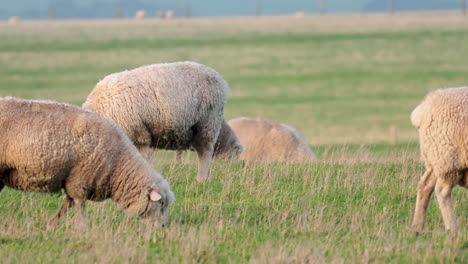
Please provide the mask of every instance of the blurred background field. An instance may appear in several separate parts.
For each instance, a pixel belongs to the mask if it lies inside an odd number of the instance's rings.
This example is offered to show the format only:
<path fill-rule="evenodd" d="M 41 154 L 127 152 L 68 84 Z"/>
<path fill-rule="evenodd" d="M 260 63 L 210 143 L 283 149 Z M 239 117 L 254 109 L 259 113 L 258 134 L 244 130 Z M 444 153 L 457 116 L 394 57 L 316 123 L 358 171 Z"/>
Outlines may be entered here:
<path fill-rule="evenodd" d="M 161 21 L 98 21 L 22 22 L 16 25 L 1 24 L 0 61 L 0 96 L 11 95 L 32 98 L 48 98 L 80 105 L 97 82 L 107 74 L 147 64 L 187 60 L 192 60 L 211 66 L 223 75 L 231 87 L 226 112 L 226 118 L 242 116 L 260 116 L 286 122 L 300 129 L 313 144 L 354 143 L 390 143 L 396 141 L 415 141 L 416 134 L 409 121 L 409 114 L 426 92 L 440 87 L 461 86 L 466 80 L 468 50 L 464 47 L 468 40 L 468 21 L 455 13 L 389 16 L 385 15 L 357 15 L 295 18 L 291 17 L 241 18 Z"/>
<path fill-rule="evenodd" d="M 266 165 L 216 162 L 213 169 L 213 184 L 201 185 L 194 183 L 195 163 L 189 157 L 181 164 L 175 164 L 173 153 L 157 153 L 155 167 L 169 180 L 178 198 L 170 215 L 172 224 L 165 230 L 148 233 L 135 221 L 126 218 L 113 203 L 88 203 L 91 227 L 86 233 L 76 232 L 71 216 L 58 232 L 45 232 L 45 222 L 57 208 L 61 198 L 42 194 L 26 194 L 7 189 L 0 193 L 0 257 L 8 262 L 23 262 L 34 256 L 40 262 L 90 261 L 95 262 L 261 262 L 265 263 L 312 260 L 318 262 L 440 262 L 466 262 L 468 258 L 466 190 L 455 190 L 456 213 L 464 229 L 457 237 L 447 236 L 435 200 L 430 204 L 426 234 L 416 239 L 410 228 L 417 182 L 424 170 L 419 158 L 416 129 L 410 125 L 409 114 L 428 92 L 438 88 L 463 86 L 468 84 L 468 18 L 453 12 L 425 13 L 307 16 L 302 17 L 286 16 L 239 18 L 152 20 L 38 21 L 0 22 L 0 96 L 55 100 L 81 105 L 95 84 L 106 75 L 147 64 L 190 60 L 209 65 L 223 75 L 231 87 L 225 111 L 226 119 L 242 116 L 263 117 L 290 124 L 302 132 L 321 161 L 315 164 L 301 165 L 276 164 Z"/>

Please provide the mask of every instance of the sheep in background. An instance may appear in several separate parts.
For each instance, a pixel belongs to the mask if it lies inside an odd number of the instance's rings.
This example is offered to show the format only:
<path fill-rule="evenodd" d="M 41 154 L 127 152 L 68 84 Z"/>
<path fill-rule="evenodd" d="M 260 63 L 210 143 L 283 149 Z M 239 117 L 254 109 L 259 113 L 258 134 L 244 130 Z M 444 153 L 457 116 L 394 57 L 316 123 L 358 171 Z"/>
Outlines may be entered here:
<path fill-rule="evenodd" d="M 227 123 L 224 119 L 221 126 L 221 129 L 216 142 L 213 157 L 216 160 L 239 160 L 240 154 L 243 152 L 244 148 L 240 141 L 238 137 L 232 129 Z"/>
<path fill-rule="evenodd" d="M 241 160 L 251 161 L 272 162 L 278 161 L 291 162 L 306 162 L 315 161 L 316 157 L 307 144 L 306 140 L 303 137 L 297 130 L 287 125 L 277 123 L 263 119 L 257 119 L 243 117 L 229 120 L 228 124 L 235 133 L 244 147 L 244 151 L 240 155 Z"/>
<path fill-rule="evenodd" d="M 411 122 L 418 129 L 419 135 L 421 158 L 425 164 L 426 170 L 418 183 L 416 204 L 413 222 L 413 226 L 418 230 L 424 226 L 429 200 L 434 190 L 444 221 L 446 229 L 452 231 L 457 229 L 457 223 L 453 208 L 451 196 L 452 189 L 457 185 L 468 187 L 468 87 L 463 87 L 437 90 L 428 94 L 420 105 L 416 107 L 411 115 Z"/>
<path fill-rule="evenodd" d="M 137 10 L 135 14 L 135 19 L 137 19 L 141 20 L 145 19 L 146 12 L 144 11 L 146 10 Z"/>
<path fill-rule="evenodd" d="M 228 161 L 239 160 L 240 155 L 243 151 L 243 147 L 240 143 L 239 139 L 229 125 L 223 120 L 222 124 L 217 140 L 215 144 L 214 150 L 212 158 L 215 160 L 223 160 Z M 176 160 L 180 161 L 183 153 L 180 149 L 177 153 Z"/>
<path fill-rule="evenodd" d="M 109 75 L 99 82 L 89 96 L 82 107 L 98 113 L 114 122 L 125 130 L 127 134 L 147 160 L 152 160 L 153 149 L 180 150 L 195 149 L 199 157 L 197 181 L 208 181 L 210 174 L 210 166 L 215 144 L 223 121 L 224 110 L 228 89 L 228 85 L 219 73 L 204 65 L 192 62 L 179 62 L 173 63 L 148 65 L 131 70 Z"/>
<path fill-rule="evenodd" d="M 8 19 L 8 24 L 13 25 L 17 25 L 20 21 L 19 17 L 15 16 L 13 16 Z"/>
<path fill-rule="evenodd" d="M 86 200 L 101 201 L 110 198 L 116 202 L 131 216 L 139 216 L 148 220 L 151 225 L 157 227 L 167 224 L 167 207 L 174 202 L 174 196 L 167 183 L 140 154 L 122 130 L 107 120 L 94 113 L 72 106 L 55 102 L 43 101 L 31 101 L 12 98 L 0 98 L 0 190 L 5 186 L 23 191 L 59 193 L 64 188 L 66 195 L 65 201 L 57 213 L 48 223 L 49 230 L 56 227 L 59 221 L 72 206 L 77 205 L 79 212 L 79 225 L 84 226 L 87 220 L 84 209 Z"/>

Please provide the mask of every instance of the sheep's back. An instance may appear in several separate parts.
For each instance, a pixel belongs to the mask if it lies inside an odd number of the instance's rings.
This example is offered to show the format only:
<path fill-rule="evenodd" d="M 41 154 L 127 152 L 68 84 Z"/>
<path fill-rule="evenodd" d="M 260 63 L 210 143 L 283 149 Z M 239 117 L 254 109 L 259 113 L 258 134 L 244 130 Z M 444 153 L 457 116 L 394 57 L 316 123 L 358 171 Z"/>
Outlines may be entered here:
<path fill-rule="evenodd" d="M 316 160 L 316 156 L 309 147 L 305 138 L 298 130 L 288 125 L 284 124 L 280 124 L 283 135 L 283 138 L 289 138 L 289 142 L 287 142 L 289 151 L 288 155 L 291 160 L 299 162 L 312 161 Z"/>
<path fill-rule="evenodd" d="M 112 120 L 124 129 L 134 142 L 144 144 L 148 142 L 139 142 L 139 138 L 148 138 L 147 131 L 151 130 L 152 135 L 166 135 L 170 138 L 184 137 L 188 130 L 207 115 L 211 110 L 223 113 L 228 89 L 227 84 L 219 74 L 210 68 L 203 65 L 191 62 L 183 62 L 181 63 L 154 64 L 110 75 L 98 83 L 83 106 Z M 179 132 L 183 135 L 172 135 Z"/>
<path fill-rule="evenodd" d="M 419 135 L 421 151 L 421 155 L 426 164 L 432 167 L 439 174 L 468 167 L 468 88 L 462 87 L 437 90 L 427 95 L 423 102 L 414 110 L 419 112 L 418 117 L 420 123 L 419 130 Z"/>
<path fill-rule="evenodd" d="M 311 161 L 315 159 L 314 155 L 303 138 L 297 130 L 289 126 L 282 124 L 278 124 L 267 120 L 247 118 L 237 118 L 229 121 L 229 125 L 238 137 L 242 145 L 244 145 L 245 149 L 240 158 L 246 160 L 271 161 L 279 161 L 296 162 Z"/>
<path fill-rule="evenodd" d="M 53 102 L 43 102 L 12 99 L 0 99 L 0 110 L 2 114 L 0 120 L 0 144 L 2 148 L 0 155 L 0 167 L 3 167 L 5 180 L 10 187 L 28 191 L 44 191 L 55 192 L 60 190 L 63 186 L 63 182 L 74 170 L 79 169 L 85 173 L 93 170 L 94 162 L 103 162 L 104 151 L 96 151 L 108 145 L 108 141 L 118 141 L 119 137 L 112 137 L 115 133 L 114 128 L 110 124 L 106 125 L 104 120 L 95 114 L 70 106 Z M 107 133 L 110 137 L 98 136 Z"/>

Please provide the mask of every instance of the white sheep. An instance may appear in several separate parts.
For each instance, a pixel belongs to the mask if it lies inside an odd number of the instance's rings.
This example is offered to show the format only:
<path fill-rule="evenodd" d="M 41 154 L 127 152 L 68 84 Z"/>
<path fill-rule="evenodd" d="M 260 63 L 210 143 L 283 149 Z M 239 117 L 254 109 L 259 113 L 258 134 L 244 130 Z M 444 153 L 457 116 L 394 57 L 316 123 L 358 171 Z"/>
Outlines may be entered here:
<path fill-rule="evenodd" d="M 82 107 L 98 113 L 114 122 L 125 130 L 127 134 L 147 160 L 152 160 L 153 149 L 180 150 L 195 149 L 199 157 L 197 181 L 205 181 L 209 179 L 211 158 L 213 154 L 214 148 L 224 117 L 224 106 L 227 98 L 228 86 L 220 74 L 207 66 L 192 62 L 179 62 L 173 63 L 148 65 L 131 70 L 112 74 L 107 76 L 98 83 Z"/>
<path fill-rule="evenodd" d="M 277 161 L 292 162 L 306 162 L 313 161 L 317 159 L 313 152 L 312 152 L 303 136 L 295 129 L 287 125 L 274 122 L 269 120 L 241 117 L 229 121 L 228 124 L 235 133 L 244 147 L 244 151 L 240 155 L 240 160 L 252 161 L 273 162 Z"/>
<path fill-rule="evenodd" d="M 418 184 L 416 205 L 413 222 L 413 226 L 418 230 L 424 226 L 427 208 L 431 195 L 434 190 L 444 221 L 446 229 L 452 231 L 457 229 L 457 224 L 453 208 L 451 196 L 452 189 L 457 185 L 468 187 L 468 87 L 463 87 L 437 90 L 428 94 L 420 105 L 416 107 L 411 115 L 411 123 L 418 128 L 419 136 L 421 157 L 425 164 L 426 170 Z"/>
<path fill-rule="evenodd" d="M 21 191 L 44 192 L 59 192 L 64 188 L 66 195 L 65 201 L 57 213 L 48 223 L 48 228 L 56 227 L 61 217 L 75 204 L 78 208 L 79 225 L 85 226 L 86 218 L 84 208 L 86 200 L 99 201 L 110 198 L 117 203 L 131 216 L 145 217 L 152 226 L 158 227 L 167 224 L 167 207 L 174 202 L 174 196 L 167 183 L 140 154 L 122 130 L 109 121 L 96 114 L 77 107 L 50 101 L 32 101 L 13 98 L 0 98 L 0 191 L 5 185 Z"/>

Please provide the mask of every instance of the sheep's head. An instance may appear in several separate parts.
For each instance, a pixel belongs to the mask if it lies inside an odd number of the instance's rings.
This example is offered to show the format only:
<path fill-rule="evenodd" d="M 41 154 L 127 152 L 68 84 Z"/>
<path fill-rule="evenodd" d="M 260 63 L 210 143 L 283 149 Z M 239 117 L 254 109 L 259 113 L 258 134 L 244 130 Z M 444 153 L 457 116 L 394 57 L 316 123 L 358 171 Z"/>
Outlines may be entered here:
<path fill-rule="evenodd" d="M 243 145 L 240 143 L 239 139 L 235 133 L 227 123 L 223 121 L 219 135 L 214 149 L 213 158 L 217 160 L 238 160 L 240 155 L 244 149 Z"/>
<path fill-rule="evenodd" d="M 243 152 L 244 148 L 238 141 L 236 141 L 229 144 L 228 144 L 222 148 L 216 148 L 212 157 L 216 160 L 239 160 L 240 154 Z"/>
<path fill-rule="evenodd" d="M 169 189 L 164 186 L 163 188 L 153 187 L 148 191 L 146 195 L 147 203 L 146 207 L 143 211 L 139 216 L 144 219 L 147 225 L 151 228 L 158 228 L 166 226 L 168 223 L 168 208 L 173 204 L 174 200 L 174 194 Z"/>

